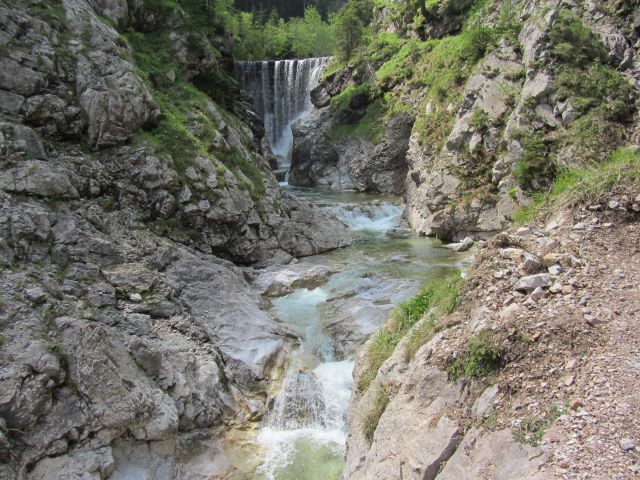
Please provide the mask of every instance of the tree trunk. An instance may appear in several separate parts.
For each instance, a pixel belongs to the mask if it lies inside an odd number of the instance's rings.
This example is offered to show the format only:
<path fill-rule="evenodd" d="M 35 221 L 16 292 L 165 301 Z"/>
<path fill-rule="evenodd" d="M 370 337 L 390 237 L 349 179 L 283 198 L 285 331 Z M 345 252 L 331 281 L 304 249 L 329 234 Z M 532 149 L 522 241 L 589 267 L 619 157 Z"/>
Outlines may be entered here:
<path fill-rule="evenodd" d="M 419 3 L 422 16 L 426 19 L 428 18 L 428 14 L 425 3 L 425 0 L 419 0 Z"/>

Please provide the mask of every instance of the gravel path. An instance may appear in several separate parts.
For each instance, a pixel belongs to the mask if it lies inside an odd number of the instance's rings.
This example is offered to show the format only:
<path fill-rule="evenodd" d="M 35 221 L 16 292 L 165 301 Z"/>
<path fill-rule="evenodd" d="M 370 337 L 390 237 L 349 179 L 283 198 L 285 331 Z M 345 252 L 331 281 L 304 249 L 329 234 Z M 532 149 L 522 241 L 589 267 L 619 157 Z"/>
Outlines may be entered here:
<path fill-rule="evenodd" d="M 575 392 L 568 413 L 559 418 L 545 436 L 543 444 L 553 454 L 549 469 L 557 478 L 576 479 L 624 479 L 640 477 L 640 386 L 639 382 L 640 360 L 640 227 L 634 223 L 615 223 L 609 228 L 589 230 L 579 235 L 574 234 L 572 240 L 578 245 L 581 257 L 588 262 L 581 276 L 586 280 L 583 295 L 586 301 L 582 308 L 573 312 L 574 319 L 579 322 L 581 316 L 594 324 L 593 328 L 601 330 L 602 345 L 594 345 L 575 373 Z"/>

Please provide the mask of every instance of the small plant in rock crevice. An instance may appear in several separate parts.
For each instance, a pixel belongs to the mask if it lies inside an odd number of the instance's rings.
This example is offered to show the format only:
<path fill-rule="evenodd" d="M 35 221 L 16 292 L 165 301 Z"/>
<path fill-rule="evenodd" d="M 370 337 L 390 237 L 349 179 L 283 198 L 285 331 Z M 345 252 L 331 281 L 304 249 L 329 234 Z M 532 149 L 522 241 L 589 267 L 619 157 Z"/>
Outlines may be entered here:
<path fill-rule="evenodd" d="M 491 338 L 491 334 L 488 330 L 484 330 L 469 339 L 465 352 L 450 363 L 446 370 L 450 379 L 455 380 L 462 378 L 473 378 L 485 376 L 500 367 L 501 363 L 501 357 L 499 348 Z"/>
<path fill-rule="evenodd" d="M 548 409 L 547 413 L 543 417 L 539 418 L 528 417 L 522 420 L 517 428 L 513 432 L 515 439 L 521 443 L 525 443 L 534 446 L 538 446 L 540 443 L 544 435 L 558 418 L 565 413 L 565 409 L 557 404 L 552 404 Z"/>

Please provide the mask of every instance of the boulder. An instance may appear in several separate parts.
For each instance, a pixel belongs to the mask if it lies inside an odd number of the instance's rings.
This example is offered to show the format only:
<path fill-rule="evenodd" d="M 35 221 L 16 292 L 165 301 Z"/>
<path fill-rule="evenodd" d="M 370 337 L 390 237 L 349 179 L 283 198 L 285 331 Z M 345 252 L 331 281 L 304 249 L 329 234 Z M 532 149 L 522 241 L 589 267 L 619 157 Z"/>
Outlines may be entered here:
<path fill-rule="evenodd" d="M 531 275 L 523 277 L 518 280 L 513 287 L 513 290 L 533 291 L 538 288 L 549 288 L 552 284 L 551 276 L 546 273 L 541 273 L 539 274 Z"/>

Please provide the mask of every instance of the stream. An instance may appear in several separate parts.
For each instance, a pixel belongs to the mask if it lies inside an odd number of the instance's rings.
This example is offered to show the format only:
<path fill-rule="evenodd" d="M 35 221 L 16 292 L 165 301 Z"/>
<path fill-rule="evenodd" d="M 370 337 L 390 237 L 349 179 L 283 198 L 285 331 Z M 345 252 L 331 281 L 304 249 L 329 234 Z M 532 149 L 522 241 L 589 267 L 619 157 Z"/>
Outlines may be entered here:
<path fill-rule="evenodd" d="M 356 350 L 383 325 L 395 305 L 416 295 L 422 283 L 430 277 L 460 266 L 463 257 L 442 246 L 437 240 L 414 237 L 401 219 L 404 206 L 396 199 L 360 193 L 293 187 L 282 181 L 282 188 L 334 214 L 348 226 L 354 239 L 353 246 L 294 261 L 299 272 L 322 271 L 328 274 L 309 288 L 299 288 L 272 300 L 271 314 L 286 324 L 300 339 L 299 347 L 288 357 L 281 385 L 273 385 L 268 405 L 269 409 L 257 431 L 237 432 L 229 440 L 225 452 L 239 473 L 232 480 L 339 480 L 344 464 L 346 421 L 353 382 L 352 375 Z M 243 90 L 252 97 L 256 110 L 264 122 L 265 132 L 278 163 L 277 177 L 284 180 L 291 161 L 293 141 L 291 124 L 311 111 L 310 91 L 316 86 L 328 58 L 251 61 L 236 63 L 236 75 Z"/>
<path fill-rule="evenodd" d="M 250 472 L 234 478 L 262 480 L 331 480 L 341 478 L 346 436 L 346 421 L 352 385 L 353 358 L 356 350 L 366 339 L 383 325 L 391 309 L 398 303 L 414 296 L 423 282 L 431 276 L 459 267 L 464 258 L 444 247 L 436 240 L 416 237 L 410 234 L 401 221 L 403 206 L 395 200 L 372 195 L 290 187 L 285 184 L 284 188 L 334 213 L 348 225 L 355 240 L 351 247 L 298 260 L 306 265 L 328 267 L 333 273 L 327 282 L 315 288 L 300 288 L 287 295 L 274 298 L 271 313 L 297 332 L 301 339 L 300 347 L 291 355 L 281 388 L 273 394 L 269 411 L 256 434 L 247 439 L 243 455 L 257 456 L 246 467 Z M 388 233 L 400 232 L 402 239 Z"/>

